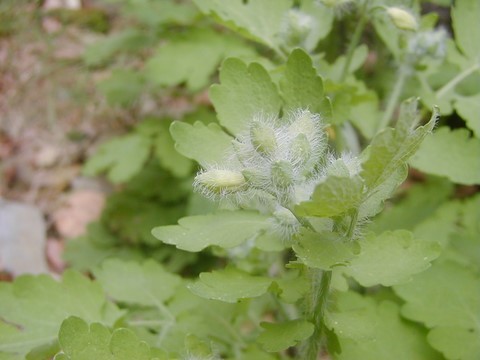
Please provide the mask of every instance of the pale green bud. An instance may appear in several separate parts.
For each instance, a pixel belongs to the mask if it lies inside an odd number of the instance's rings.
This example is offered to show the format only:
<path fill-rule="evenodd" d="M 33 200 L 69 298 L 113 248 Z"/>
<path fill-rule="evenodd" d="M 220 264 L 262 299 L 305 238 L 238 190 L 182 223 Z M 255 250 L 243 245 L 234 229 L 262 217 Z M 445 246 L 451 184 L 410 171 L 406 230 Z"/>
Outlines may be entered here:
<path fill-rule="evenodd" d="M 246 180 L 242 173 L 237 171 L 217 169 L 211 169 L 198 174 L 195 178 L 194 185 L 201 191 L 205 193 L 214 195 L 217 194 L 226 194 L 233 193 L 242 189 L 246 184 Z"/>
<path fill-rule="evenodd" d="M 396 7 L 388 7 L 386 10 L 387 13 L 396 27 L 402 30 L 416 31 L 418 27 L 417 21 L 411 13 L 406 10 Z"/>
<path fill-rule="evenodd" d="M 296 138 L 292 141 L 291 148 L 292 158 L 296 160 L 301 164 L 305 164 L 310 158 L 312 154 L 312 148 L 305 134 L 302 133 L 295 137 Z"/>
<path fill-rule="evenodd" d="M 291 124 L 289 128 L 290 132 L 295 135 L 300 134 L 305 134 L 308 138 L 308 136 L 317 132 L 318 131 L 316 123 L 318 117 L 310 112 L 311 111 L 306 110 L 295 114 L 295 120 Z"/>
<path fill-rule="evenodd" d="M 271 177 L 272 183 L 278 188 L 284 189 L 294 184 L 294 178 L 292 166 L 289 162 L 285 161 L 278 161 L 271 165 Z"/>
<path fill-rule="evenodd" d="M 274 130 L 270 126 L 257 122 L 251 126 L 250 130 L 251 142 L 254 147 L 256 151 L 262 155 L 267 156 L 273 154 L 277 148 L 277 142 Z"/>

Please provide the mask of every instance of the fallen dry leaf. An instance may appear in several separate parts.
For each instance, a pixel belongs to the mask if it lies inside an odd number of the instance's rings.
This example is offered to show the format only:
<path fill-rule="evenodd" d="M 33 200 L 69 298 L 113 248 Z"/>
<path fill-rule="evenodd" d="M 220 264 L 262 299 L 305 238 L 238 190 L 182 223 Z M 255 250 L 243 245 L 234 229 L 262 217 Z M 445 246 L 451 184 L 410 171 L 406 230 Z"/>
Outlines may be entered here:
<path fill-rule="evenodd" d="M 61 237 L 66 238 L 70 238 L 77 237 L 85 233 L 87 224 L 99 218 L 105 202 L 105 195 L 101 192 L 90 190 L 78 190 L 68 195 L 66 200 L 64 206 L 55 211 L 53 215 L 53 221 L 56 228 Z"/>
<path fill-rule="evenodd" d="M 48 238 L 46 245 L 46 253 L 47 259 L 53 271 L 60 273 L 66 268 L 66 264 L 63 260 L 62 256 L 64 249 L 64 242 L 58 239 Z"/>

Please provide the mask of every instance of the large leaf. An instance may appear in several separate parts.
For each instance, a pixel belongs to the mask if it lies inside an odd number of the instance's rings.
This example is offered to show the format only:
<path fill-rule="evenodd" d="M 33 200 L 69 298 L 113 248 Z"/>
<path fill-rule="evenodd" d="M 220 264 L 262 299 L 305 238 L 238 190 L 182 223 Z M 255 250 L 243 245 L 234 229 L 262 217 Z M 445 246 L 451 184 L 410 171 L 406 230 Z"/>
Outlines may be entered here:
<path fill-rule="evenodd" d="M 127 262 L 116 259 L 113 259 L 103 262 L 100 268 L 95 269 L 94 274 L 109 296 L 115 301 L 148 306 L 155 306 L 159 303 L 162 303 L 171 298 L 181 283 L 181 278 L 174 274 L 168 272 L 159 264 L 153 260 L 149 260 L 141 264 L 134 262 Z"/>
<path fill-rule="evenodd" d="M 467 129 L 463 129 L 451 130 L 446 127 L 442 127 L 437 131 L 422 144 L 418 152 L 414 155 L 410 161 L 411 165 L 425 172 L 436 175 L 445 176 L 454 182 L 464 184 L 480 184 L 480 163 L 479 159 L 480 149 L 480 139 L 476 138 L 471 138 Z"/>
<path fill-rule="evenodd" d="M 178 85 L 184 82 L 189 89 L 196 91 L 206 86 L 209 82 L 210 76 L 215 72 L 218 65 L 226 56 L 246 56 L 250 57 L 254 56 L 254 51 L 236 38 L 232 36 L 215 32 L 211 30 L 195 29 L 195 31 L 191 31 L 174 38 L 166 44 L 160 47 L 156 54 L 151 57 L 146 64 L 145 69 L 145 77 L 151 84 L 162 86 L 171 86 Z M 201 54 L 201 56 L 192 56 L 192 54 Z"/>
<path fill-rule="evenodd" d="M 465 0 L 463 1 L 456 1 L 452 11 L 452 21 L 455 34 L 455 40 L 457 44 L 466 56 L 478 62 L 478 56 L 480 53 L 480 0 Z"/>
<path fill-rule="evenodd" d="M 362 285 L 367 287 L 379 284 L 389 286 L 410 280 L 411 276 L 425 270 L 430 266 L 430 262 L 436 258 L 440 252 L 440 248 L 437 244 L 414 238 L 409 231 L 401 230 L 385 232 L 377 236 L 372 233 L 368 234 L 360 243 L 361 250 L 359 255 L 350 261 L 350 265 L 347 267 L 346 272 L 353 277 Z"/>
<path fill-rule="evenodd" d="M 280 38 L 278 36 L 285 21 L 285 16 L 287 11 L 292 5 L 292 0 L 271 0 L 253 1 L 231 0 L 227 1 L 217 0 L 194 0 L 194 3 L 199 7 L 201 11 L 207 14 L 212 14 L 225 25 L 236 30 L 240 30 L 245 35 L 278 51 Z"/>
<path fill-rule="evenodd" d="M 267 229 L 270 225 L 267 221 L 268 217 L 254 212 L 242 211 L 222 211 L 214 214 L 186 217 L 179 220 L 179 225 L 163 226 L 157 227 L 152 230 L 152 234 L 157 238 L 168 244 L 175 245 L 177 248 L 193 252 L 197 252 L 209 246 L 216 245 L 225 248 L 231 248 L 237 246 L 256 235 L 259 231 Z"/>
<path fill-rule="evenodd" d="M 213 123 L 206 125 L 199 121 L 192 125 L 182 122 L 174 122 L 169 129 L 176 143 L 175 147 L 179 153 L 191 159 L 195 160 L 204 167 L 213 164 L 221 163 L 225 158 L 231 147 L 232 138 L 223 131 L 217 124 Z"/>
<path fill-rule="evenodd" d="M 62 323 L 59 334 L 59 341 L 62 352 L 56 355 L 54 359 L 59 360 L 129 360 L 133 359 L 138 360 L 160 359 L 157 357 L 153 357 L 151 353 L 150 348 L 146 342 L 140 341 L 133 331 L 125 328 L 115 329 L 112 334 L 106 327 L 99 323 L 93 323 L 89 326 L 85 321 L 77 317 L 70 317 Z"/>
<path fill-rule="evenodd" d="M 272 279 L 266 277 L 254 276 L 239 270 L 232 268 L 228 268 L 220 271 L 214 271 L 210 273 L 201 273 L 198 281 L 190 285 L 189 288 L 195 294 L 204 298 L 219 300 L 227 302 L 236 302 L 241 299 L 253 298 L 263 295 L 268 289 L 272 283 Z"/>
<path fill-rule="evenodd" d="M 223 62 L 220 72 L 220 84 L 213 85 L 210 90 L 210 96 L 217 112 L 220 123 L 226 128 L 234 134 L 247 129 L 248 125 L 256 115 L 262 114 L 267 115 L 278 115 L 281 105 L 281 100 L 276 87 L 270 78 L 269 74 L 260 64 L 254 63 L 247 65 L 240 60 L 235 58 L 230 58 Z"/>
<path fill-rule="evenodd" d="M 467 125 L 474 133 L 476 137 L 480 139 L 480 94 L 469 97 L 462 97 L 458 99 L 455 103 L 455 108 L 458 114 L 465 120 Z"/>
<path fill-rule="evenodd" d="M 56 342 L 57 334 L 61 324 L 68 316 L 78 316 L 90 322 L 102 322 L 110 326 L 122 314 L 119 310 L 107 301 L 100 285 L 73 271 L 65 271 L 62 282 L 58 282 L 45 275 L 41 275 L 37 277 L 28 275 L 17 278 L 14 283 L 0 283 L 0 356 L 5 356 L 13 358 L 23 356 L 36 347 L 49 345 Z"/>
<path fill-rule="evenodd" d="M 260 324 L 265 331 L 260 334 L 257 340 L 262 346 L 266 350 L 270 352 L 277 352 L 288 348 L 297 344 L 298 342 L 306 339 L 312 335 L 314 331 L 314 325 L 304 320 L 293 320 L 280 323 L 270 323 L 264 322 Z"/>
<path fill-rule="evenodd" d="M 402 314 L 410 319 L 422 322 L 428 327 L 432 329 L 429 334 L 429 342 L 436 348 L 441 351 L 450 359 L 473 360 L 480 356 L 480 343 L 477 341 L 480 337 L 480 280 L 477 274 L 474 274 L 471 270 L 452 262 L 438 262 L 427 271 L 416 276 L 412 282 L 395 286 L 395 292 L 406 302 L 402 309 Z"/>
<path fill-rule="evenodd" d="M 376 304 L 373 300 L 354 293 L 340 293 L 341 297 L 348 297 L 347 301 L 340 301 L 343 318 L 337 318 L 338 324 L 334 324 L 333 328 L 338 338 L 342 352 L 335 355 L 335 359 L 343 360 L 401 359 L 418 360 L 439 360 L 443 358 L 427 344 L 423 330 L 414 324 L 406 322 L 400 317 L 398 305 L 390 301 L 386 301 Z M 349 314 L 353 319 L 348 319 Z"/>

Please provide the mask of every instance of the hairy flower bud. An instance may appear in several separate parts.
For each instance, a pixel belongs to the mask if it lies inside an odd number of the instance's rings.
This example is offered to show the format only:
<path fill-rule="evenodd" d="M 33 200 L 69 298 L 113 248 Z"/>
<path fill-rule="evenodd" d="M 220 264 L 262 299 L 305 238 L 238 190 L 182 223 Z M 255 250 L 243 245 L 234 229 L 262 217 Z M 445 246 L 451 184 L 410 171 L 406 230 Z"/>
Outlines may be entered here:
<path fill-rule="evenodd" d="M 285 41 L 288 45 L 294 46 L 302 44 L 305 40 L 311 31 L 313 27 L 314 20 L 311 16 L 303 12 L 296 9 L 290 9 L 286 14 L 282 26 L 282 34 Z"/>
<path fill-rule="evenodd" d="M 387 13 L 396 27 L 402 30 L 416 31 L 418 27 L 417 21 L 413 15 L 406 10 L 402 9 L 398 7 L 388 7 L 386 10 Z"/>
<path fill-rule="evenodd" d="M 312 148 L 305 134 L 298 134 L 293 140 L 291 146 L 291 154 L 293 159 L 298 163 L 302 165 L 308 162 L 311 157 L 312 153 Z"/>
<path fill-rule="evenodd" d="M 283 161 L 278 161 L 272 164 L 271 169 L 271 179 L 274 186 L 281 189 L 285 189 L 294 184 L 294 176 L 292 166 L 289 162 L 281 160 Z"/>
<path fill-rule="evenodd" d="M 274 130 L 273 128 L 265 124 L 259 122 L 255 122 L 250 129 L 251 142 L 256 151 L 262 155 L 267 156 L 273 154 L 277 148 L 277 142 Z"/>
<path fill-rule="evenodd" d="M 195 177 L 194 184 L 195 188 L 204 194 L 213 197 L 231 194 L 243 189 L 246 185 L 246 180 L 241 172 L 231 170 L 215 169 L 211 169 L 200 173 Z"/>

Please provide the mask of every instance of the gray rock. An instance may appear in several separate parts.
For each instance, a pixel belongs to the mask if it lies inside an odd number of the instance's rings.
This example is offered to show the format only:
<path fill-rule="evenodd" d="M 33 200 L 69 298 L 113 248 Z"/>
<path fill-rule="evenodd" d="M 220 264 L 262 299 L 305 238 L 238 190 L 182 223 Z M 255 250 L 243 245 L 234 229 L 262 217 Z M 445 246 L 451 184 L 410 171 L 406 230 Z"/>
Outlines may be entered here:
<path fill-rule="evenodd" d="M 45 221 L 39 209 L 30 205 L 0 199 L 0 270 L 5 270 L 16 276 L 26 273 L 36 274 L 49 272 L 45 254 L 46 238 L 46 226 Z"/>

